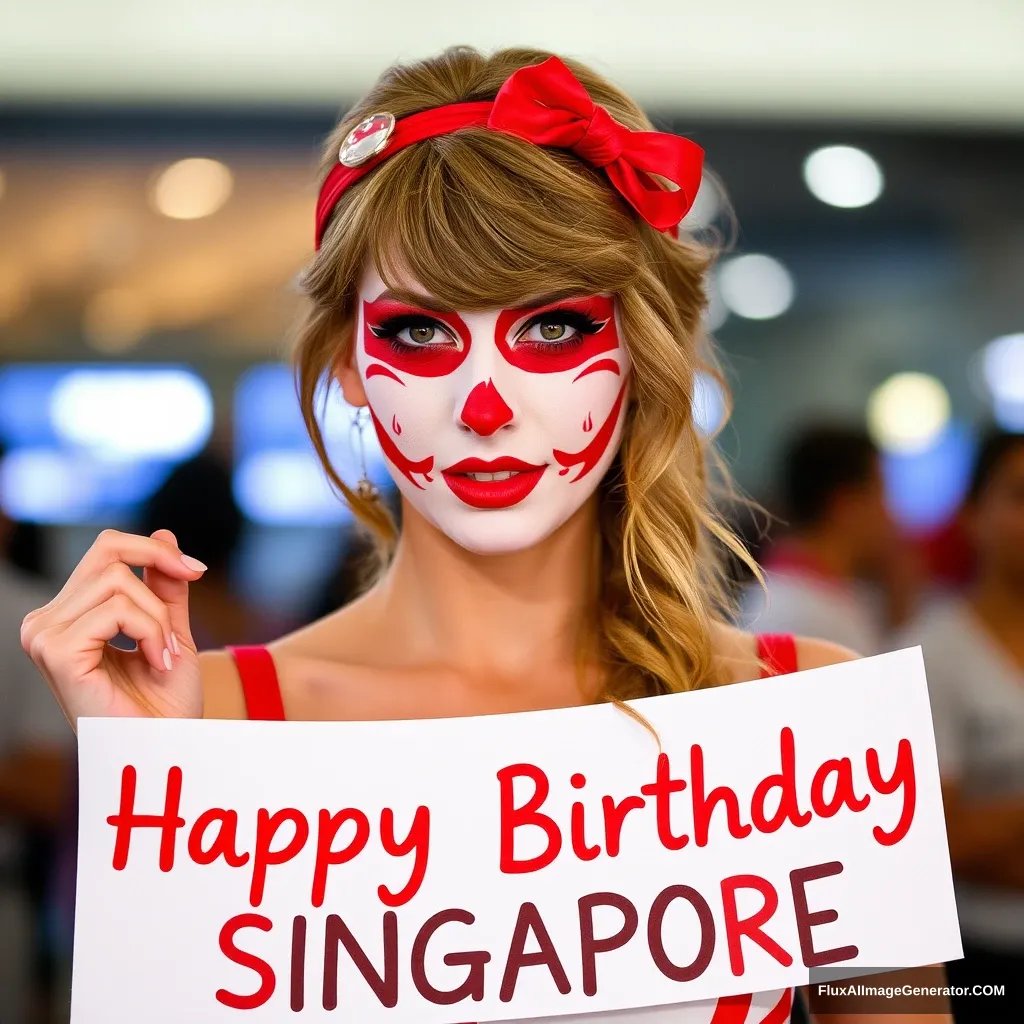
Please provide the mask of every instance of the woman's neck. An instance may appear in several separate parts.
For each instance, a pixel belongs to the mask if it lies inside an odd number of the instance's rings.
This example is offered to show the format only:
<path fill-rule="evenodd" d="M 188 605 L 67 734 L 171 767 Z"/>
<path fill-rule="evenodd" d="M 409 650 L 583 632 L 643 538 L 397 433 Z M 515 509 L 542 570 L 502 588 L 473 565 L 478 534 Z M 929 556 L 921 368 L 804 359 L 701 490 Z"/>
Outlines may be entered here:
<path fill-rule="evenodd" d="M 411 663 L 443 665 L 466 673 L 519 680 L 538 670 L 547 672 L 578 663 L 589 617 L 596 600 L 598 559 L 596 501 L 590 501 L 552 535 L 531 549 L 498 555 L 477 555 L 462 548 L 407 506 L 404 510 L 402 538 L 386 576 L 368 597 L 375 611 L 402 631 L 402 644 L 397 656 Z"/>

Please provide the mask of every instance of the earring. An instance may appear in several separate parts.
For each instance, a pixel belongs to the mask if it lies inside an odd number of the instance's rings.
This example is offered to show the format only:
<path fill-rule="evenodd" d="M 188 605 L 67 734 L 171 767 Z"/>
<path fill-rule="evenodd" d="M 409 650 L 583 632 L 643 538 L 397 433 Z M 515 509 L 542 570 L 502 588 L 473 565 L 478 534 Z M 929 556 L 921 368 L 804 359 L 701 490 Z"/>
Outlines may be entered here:
<path fill-rule="evenodd" d="M 355 490 L 356 495 L 365 501 L 371 502 L 379 500 L 380 496 L 379 490 L 368 477 L 364 433 L 369 423 L 368 408 L 362 407 L 353 410 L 351 421 L 351 445 L 354 456 L 358 452 L 358 459 L 361 469 L 361 476 L 357 483 Z"/>

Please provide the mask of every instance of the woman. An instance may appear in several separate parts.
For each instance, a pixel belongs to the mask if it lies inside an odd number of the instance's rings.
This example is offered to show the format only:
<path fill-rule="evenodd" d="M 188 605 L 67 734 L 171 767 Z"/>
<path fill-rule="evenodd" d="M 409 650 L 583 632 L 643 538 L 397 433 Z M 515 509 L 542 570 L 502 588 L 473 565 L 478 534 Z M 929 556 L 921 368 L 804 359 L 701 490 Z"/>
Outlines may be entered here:
<path fill-rule="evenodd" d="M 960 921 L 964 939 L 965 959 L 950 965 L 950 981 L 958 985 L 1019 984 L 1024 974 L 1024 434 L 994 432 L 982 443 L 962 520 L 977 555 L 976 577 L 966 597 L 934 606 L 908 631 L 907 643 L 921 643 L 926 659 Z M 957 1021 L 991 1020 L 991 1012 L 983 1000 L 955 1001 Z M 1024 1012 L 1024 997 L 1017 991 L 1017 1009 Z"/>
<path fill-rule="evenodd" d="M 188 628 L 188 585 L 204 572 L 166 530 L 145 538 L 105 532 L 80 563 L 58 600 L 27 619 L 23 639 L 73 722 L 82 714 L 380 720 L 492 714 L 617 700 L 757 678 L 764 666 L 755 639 L 728 627 L 712 548 L 740 549 L 705 498 L 705 453 L 690 411 L 709 253 L 674 233 L 700 181 L 700 151 L 689 141 L 657 133 L 631 99 L 591 71 L 533 51 L 504 51 L 489 58 L 456 48 L 432 60 L 390 70 L 344 120 L 327 146 L 317 218 L 317 251 L 305 276 L 311 309 L 297 342 L 300 394 L 311 438 L 331 474 L 313 405 L 324 376 L 335 378 L 350 405 L 367 410 L 403 499 L 401 538 L 369 483 L 334 482 L 384 546 L 388 568 L 358 601 L 261 651 L 196 653 Z M 802 640 L 761 651 L 786 671 L 828 664 L 850 656 L 827 642 Z M 602 1017 L 615 1021 L 711 1020 L 713 1002 Z M 732 1019 L 789 1019 L 789 992 L 732 1005 Z M 121 628 L 140 641 L 137 656 L 113 652 L 106 643 Z M 651 175 L 669 178 L 679 190 L 664 189 Z M 131 575 L 132 566 L 145 566 L 144 584 Z"/>

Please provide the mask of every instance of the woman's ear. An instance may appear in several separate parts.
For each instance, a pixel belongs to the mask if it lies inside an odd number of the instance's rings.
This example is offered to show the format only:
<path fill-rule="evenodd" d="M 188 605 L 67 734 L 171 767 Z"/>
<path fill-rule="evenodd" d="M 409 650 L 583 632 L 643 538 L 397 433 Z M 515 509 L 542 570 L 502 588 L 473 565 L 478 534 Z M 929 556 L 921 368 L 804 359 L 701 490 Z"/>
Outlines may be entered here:
<path fill-rule="evenodd" d="M 355 363 L 355 347 L 354 342 L 343 346 L 344 355 L 338 359 L 335 365 L 335 377 L 338 382 L 345 400 L 350 406 L 363 407 L 369 405 L 363 382 Z"/>

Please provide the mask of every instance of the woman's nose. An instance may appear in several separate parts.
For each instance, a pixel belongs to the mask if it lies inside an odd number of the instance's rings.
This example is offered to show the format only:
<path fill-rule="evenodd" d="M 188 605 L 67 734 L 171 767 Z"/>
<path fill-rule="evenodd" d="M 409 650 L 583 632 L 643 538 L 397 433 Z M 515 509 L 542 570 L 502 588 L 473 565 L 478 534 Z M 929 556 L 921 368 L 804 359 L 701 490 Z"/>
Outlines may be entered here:
<path fill-rule="evenodd" d="M 474 385 L 467 398 L 459 416 L 459 422 L 461 426 L 481 436 L 489 436 L 513 421 L 514 412 L 505 401 L 491 380 Z"/>

